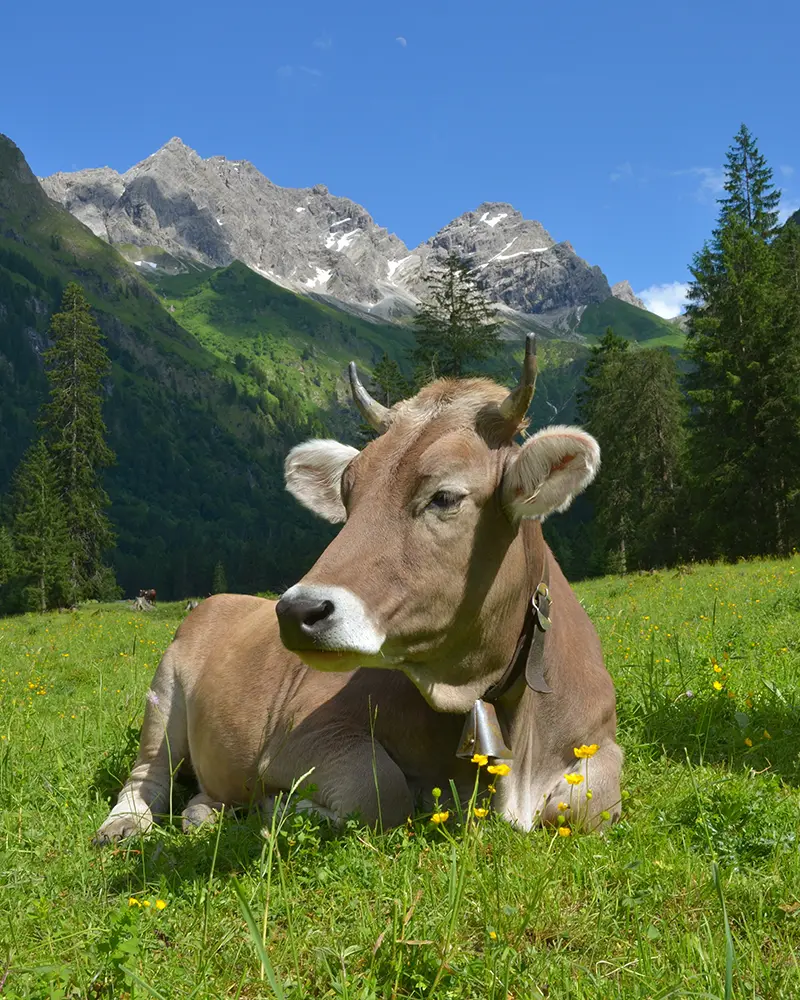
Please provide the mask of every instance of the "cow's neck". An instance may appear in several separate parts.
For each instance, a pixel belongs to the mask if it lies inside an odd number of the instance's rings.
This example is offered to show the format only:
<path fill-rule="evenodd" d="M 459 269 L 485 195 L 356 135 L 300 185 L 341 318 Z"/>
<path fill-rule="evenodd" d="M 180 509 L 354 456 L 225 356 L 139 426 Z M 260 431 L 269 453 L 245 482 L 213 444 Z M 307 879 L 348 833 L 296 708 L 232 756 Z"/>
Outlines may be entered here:
<path fill-rule="evenodd" d="M 444 662 L 427 659 L 424 664 L 405 663 L 403 668 L 433 708 L 446 712 L 468 712 L 476 700 L 482 698 L 486 691 L 502 677 L 514 654 L 525 623 L 527 609 L 533 592 L 542 578 L 542 570 L 549 551 L 544 541 L 540 522 L 525 520 L 506 552 L 498 579 L 480 610 L 461 628 L 461 645 L 455 651 L 451 648 Z"/>

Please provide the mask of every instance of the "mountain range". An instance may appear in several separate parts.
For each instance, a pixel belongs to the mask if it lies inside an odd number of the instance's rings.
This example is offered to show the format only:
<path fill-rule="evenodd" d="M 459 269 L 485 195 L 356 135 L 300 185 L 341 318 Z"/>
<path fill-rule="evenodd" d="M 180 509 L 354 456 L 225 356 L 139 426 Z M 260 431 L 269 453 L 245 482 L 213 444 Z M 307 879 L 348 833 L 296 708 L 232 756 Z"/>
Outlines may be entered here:
<path fill-rule="evenodd" d="M 215 156 L 205 159 L 176 137 L 122 175 L 108 166 L 40 178 L 45 192 L 103 239 L 144 268 L 185 269 L 196 263 L 215 269 L 240 260 L 257 273 L 292 290 L 321 297 L 373 318 L 398 320 L 412 313 L 425 289 L 424 276 L 451 251 L 468 260 L 481 287 L 506 315 L 510 326 L 537 327 L 565 336 L 578 333 L 584 310 L 614 297 L 643 311 L 643 304 L 625 281 L 611 287 L 601 269 L 582 260 L 569 242 L 556 242 L 538 221 L 525 219 L 512 205 L 487 202 L 455 219 L 420 246 L 410 249 L 394 234 L 379 226 L 365 209 L 349 199 L 332 195 L 323 184 L 301 190 L 277 186 L 247 161 Z"/>
<path fill-rule="evenodd" d="M 230 589 L 251 592 L 288 586 L 311 564 L 333 532 L 291 501 L 283 490 L 282 463 L 288 448 L 308 436 L 334 436 L 358 445 L 365 438 L 349 400 L 345 365 L 355 358 L 365 378 L 385 353 L 407 368 L 413 340 L 409 319 L 430 266 L 452 249 L 471 255 L 477 275 L 507 320 L 504 350 L 486 366 L 487 374 L 509 385 L 518 375 L 524 329 L 540 329 L 540 375 L 531 413 L 533 425 L 575 420 L 576 394 L 591 343 L 608 326 L 643 345 L 679 345 L 683 334 L 672 325 L 641 309 L 626 282 L 611 291 L 603 274 L 509 206 L 488 204 L 461 217 L 413 252 L 373 222 L 364 209 L 319 187 L 299 191 L 275 187 L 248 163 L 202 158 L 176 140 L 123 175 L 105 168 L 37 180 L 15 143 L 0 135 L 0 519 L 14 469 L 37 432 L 36 414 L 48 391 L 42 364 L 50 320 L 67 281 L 80 281 L 105 336 L 113 367 L 105 388 L 104 414 L 117 463 L 104 474 L 119 544 L 112 556 L 118 579 L 127 593 L 154 586 L 167 598 L 208 592 L 216 562 L 225 566 Z M 556 546 L 563 564 L 574 577 L 583 571 L 576 545 Z"/>

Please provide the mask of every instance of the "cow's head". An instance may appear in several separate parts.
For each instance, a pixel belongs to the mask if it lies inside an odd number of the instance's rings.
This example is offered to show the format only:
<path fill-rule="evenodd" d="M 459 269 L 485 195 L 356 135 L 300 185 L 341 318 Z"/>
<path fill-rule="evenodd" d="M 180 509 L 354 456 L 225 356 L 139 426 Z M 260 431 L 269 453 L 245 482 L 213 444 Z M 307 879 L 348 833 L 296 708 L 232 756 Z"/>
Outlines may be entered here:
<path fill-rule="evenodd" d="M 311 440 L 292 449 L 286 460 L 286 488 L 305 506 L 328 521 L 346 524 L 302 581 L 286 591 L 277 607 L 282 642 L 311 666 L 323 670 L 350 670 L 363 665 L 404 669 L 436 709 L 463 712 L 498 677 L 512 656 L 529 589 L 519 528 L 522 518 L 541 518 L 563 509 L 593 480 L 599 466 L 599 447 L 593 438 L 576 427 L 548 427 L 516 445 L 534 389 L 536 374 L 535 340 L 529 336 L 521 385 L 511 392 L 485 379 L 439 380 L 388 410 L 370 397 L 350 364 L 352 394 L 363 416 L 381 435 L 361 450 L 330 440 Z"/>

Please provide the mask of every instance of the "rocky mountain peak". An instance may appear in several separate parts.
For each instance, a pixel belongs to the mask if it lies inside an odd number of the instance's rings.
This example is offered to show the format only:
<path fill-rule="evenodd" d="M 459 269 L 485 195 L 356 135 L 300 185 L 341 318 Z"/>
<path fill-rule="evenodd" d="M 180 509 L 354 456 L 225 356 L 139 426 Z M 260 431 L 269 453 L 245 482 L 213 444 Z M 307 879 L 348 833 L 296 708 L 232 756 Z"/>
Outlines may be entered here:
<path fill-rule="evenodd" d="M 644 303 L 635 293 L 628 280 L 624 280 L 614 284 L 611 288 L 611 293 L 615 298 L 642 309 L 646 308 Z"/>
<path fill-rule="evenodd" d="M 454 219 L 412 252 L 398 237 L 377 225 L 362 205 L 331 194 L 323 183 L 304 189 L 283 188 L 274 184 L 249 162 L 217 156 L 205 159 L 175 136 L 156 152 L 121 175 L 107 168 L 43 178 L 44 190 L 110 243 L 163 249 L 179 260 L 189 258 L 216 268 L 238 259 L 267 278 L 308 294 L 327 296 L 374 315 L 390 317 L 409 312 L 422 292 L 425 271 L 454 251 L 470 262 L 480 283 L 492 299 L 515 311 L 545 317 L 551 314 L 578 322 L 582 307 L 608 299 L 612 292 L 602 271 L 581 259 L 568 242 L 556 243 L 540 222 L 525 218 L 511 203 L 486 202 Z"/>

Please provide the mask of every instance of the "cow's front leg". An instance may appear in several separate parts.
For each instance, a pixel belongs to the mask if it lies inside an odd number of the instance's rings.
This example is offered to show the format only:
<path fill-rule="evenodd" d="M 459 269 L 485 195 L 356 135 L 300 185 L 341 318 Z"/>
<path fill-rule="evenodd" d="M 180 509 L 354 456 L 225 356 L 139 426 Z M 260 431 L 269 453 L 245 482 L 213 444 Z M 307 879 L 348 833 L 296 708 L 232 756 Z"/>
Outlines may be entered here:
<path fill-rule="evenodd" d="M 204 793 L 200 792 L 187 803 L 182 812 L 182 828 L 184 833 L 188 833 L 192 829 L 208 822 L 214 822 L 218 813 L 223 809 L 224 804 L 220 801 L 214 799 Z"/>
<path fill-rule="evenodd" d="M 338 823 L 355 814 L 367 826 L 387 829 L 403 824 L 413 811 L 412 796 L 405 775 L 380 744 L 361 734 L 343 734 L 337 729 L 309 734 L 292 733 L 284 747 L 268 764 L 264 779 L 266 785 L 290 787 L 297 778 L 313 768 L 307 782 L 316 789 L 308 797 L 318 811 Z"/>

